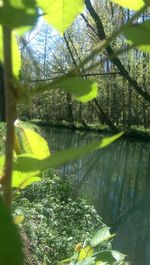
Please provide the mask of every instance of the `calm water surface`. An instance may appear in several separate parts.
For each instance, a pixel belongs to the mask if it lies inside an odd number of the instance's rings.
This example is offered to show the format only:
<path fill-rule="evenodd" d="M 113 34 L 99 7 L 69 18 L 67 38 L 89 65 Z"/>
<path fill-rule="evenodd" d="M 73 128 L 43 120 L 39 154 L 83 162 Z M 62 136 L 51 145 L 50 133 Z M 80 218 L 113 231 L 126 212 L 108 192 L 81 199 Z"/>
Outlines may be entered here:
<path fill-rule="evenodd" d="M 59 170 L 64 177 L 70 179 L 74 188 L 74 194 L 77 196 L 82 195 L 89 203 L 94 205 L 98 212 L 102 217 L 104 222 L 112 227 L 113 232 L 117 233 L 116 239 L 114 240 L 113 247 L 118 250 L 128 255 L 128 259 L 132 265 L 150 265 L 150 143 L 144 143 L 136 141 L 130 141 L 123 139 L 114 143 L 107 148 L 85 156 L 74 163 L 69 163 Z M 68 148 L 81 146 L 92 140 L 98 139 L 102 136 L 95 133 L 72 132 L 68 130 L 56 129 L 47 129 L 43 128 L 42 133 L 48 141 L 52 152 Z"/>

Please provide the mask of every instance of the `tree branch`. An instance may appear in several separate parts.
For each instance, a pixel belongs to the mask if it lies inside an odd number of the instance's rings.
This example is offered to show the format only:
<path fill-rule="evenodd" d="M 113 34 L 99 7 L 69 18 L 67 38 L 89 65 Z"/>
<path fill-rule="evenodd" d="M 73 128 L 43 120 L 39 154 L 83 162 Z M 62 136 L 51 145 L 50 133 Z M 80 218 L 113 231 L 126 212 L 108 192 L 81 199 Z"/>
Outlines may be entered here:
<path fill-rule="evenodd" d="M 146 100 L 149 102 L 150 102 L 150 95 L 145 91 L 144 91 L 142 87 L 140 87 L 135 79 L 131 77 L 129 73 L 125 68 L 118 57 L 116 56 L 110 44 L 108 44 L 105 48 L 107 52 L 110 57 L 111 61 L 113 62 L 120 72 L 120 75 L 125 78 L 128 82 L 134 89 L 139 94 Z M 92 17 L 95 23 L 97 28 L 98 34 L 100 41 L 102 41 L 106 39 L 106 36 L 102 22 L 99 16 L 96 12 L 92 5 L 90 0 L 85 0 L 85 2 L 87 9 Z"/>

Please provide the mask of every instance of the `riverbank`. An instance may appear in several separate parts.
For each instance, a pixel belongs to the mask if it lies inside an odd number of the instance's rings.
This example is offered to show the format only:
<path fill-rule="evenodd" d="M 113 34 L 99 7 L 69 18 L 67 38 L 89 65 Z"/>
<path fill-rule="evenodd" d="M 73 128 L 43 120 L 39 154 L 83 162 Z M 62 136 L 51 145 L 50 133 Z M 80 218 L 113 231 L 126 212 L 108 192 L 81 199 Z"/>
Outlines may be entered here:
<path fill-rule="evenodd" d="M 84 131 L 94 132 L 106 135 L 109 135 L 113 133 L 115 133 L 111 131 L 111 129 L 104 125 L 96 124 L 87 124 L 75 123 L 73 127 L 69 122 L 61 121 L 63 122 L 47 122 L 36 120 L 31 120 L 30 123 L 39 126 L 44 126 L 54 128 L 66 129 L 74 131 L 81 131 L 86 132 Z M 134 126 L 133 126 L 127 131 L 126 131 L 123 137 L 130 140 L 137 140 L 146 142 L 150 142 L 150 127 L 149 129 L 145 129 L 141 127 L 138 128 Z M 123 128 L 120 128 L 120 132 L 122 129 Z"/>
<path fill-rule="evenodd" d="M 88 245 L 95 232 L 101 228 L 106 228 L 105 230 L 109 231 L 109 229 L 103 222 L 94 207 L 89 205 L 85 200 L 78 197 L 75 200 L 72 195 L 72 187 L 68 181 L 55 175 L 57 171 L 49 170 L 43 172 L 41 181 L 33 184 L 21 191 L 12 203 L 12 213 L 15 217 L 17 214 L 24 216 L 24 221 L 20 225 L 20 230 L 24 240 L 24 251 L 26 260 L 25 264 L 43 264 L 43 263 L 56 265 L 61 260 L 73 255 L 75 247 L 80 243 L 82 252 L 83 245 L 88 242 Z M 106 239 L 107 234 L 103 240 L 100 234 L 101 244 L 96 250 L 101 250 L 103 256 L 103 250 L 109 254 L 104 260 L 108 261 L 111 255 L 113 263 L 118 265 L 123 264 L 127 264 L 124 260 L 124 255 L 118 252 L 117 257 L 113 254 L 111 243 Z M 38 128 L 37 126 L 32 126 L 29 122 L 24 126 Z M 0 124 L 1 129 L 5 129 L 5 124 Z M 91 259 L 95 259 L 94 255 Z"/>

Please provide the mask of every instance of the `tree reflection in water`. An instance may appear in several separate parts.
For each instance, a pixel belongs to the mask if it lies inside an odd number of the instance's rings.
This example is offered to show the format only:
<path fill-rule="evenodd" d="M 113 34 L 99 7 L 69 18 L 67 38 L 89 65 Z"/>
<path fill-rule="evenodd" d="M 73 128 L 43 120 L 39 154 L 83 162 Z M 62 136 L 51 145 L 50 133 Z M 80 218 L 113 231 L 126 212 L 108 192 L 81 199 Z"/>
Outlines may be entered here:
<path fill-rule="evenodd" d="M 127 254 L 132 265 L 150 265 L 150 179 L 150 143 L 146 143 L 121 139 L 111 145 L 107 148 L 88 155 L 74 162 L 66 165 L 60 169 L 61 174 L 72 182 L 74 196 L 82 195 L 91 205 L 92 203 L 103 218 L 104 222 L 111 226 L 113 231 L 117 233 L 117 237 L 114 241 L 114 248 L 119 250 Z M 49 129 L 47 130 L 43 129 L 42 132 L 48 141 L 52 151 L 74 147 L 76 147 L 86 143 L 93 139 L 101 137 L 95 133 L 72 132 L 67 130 Z"/>

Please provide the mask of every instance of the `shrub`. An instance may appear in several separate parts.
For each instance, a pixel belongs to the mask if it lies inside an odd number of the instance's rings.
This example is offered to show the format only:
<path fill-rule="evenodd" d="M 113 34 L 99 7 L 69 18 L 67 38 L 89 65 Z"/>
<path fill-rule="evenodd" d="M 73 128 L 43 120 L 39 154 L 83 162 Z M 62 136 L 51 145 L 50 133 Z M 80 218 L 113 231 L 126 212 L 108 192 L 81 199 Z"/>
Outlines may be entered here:
<path fill-rule="evenodd" d="M 22 230 L 25 231 L 30 241 L 30 245 L 36 264 L 41 264 L 42 260 L 46 260 L 48 264 L 57 264 L 57 261 L 61 260 L 69 256 L 74 252 L 74 248 L 77 243 L 86 241 L 95 231 L 104 226 L 102 221 L 93 206 L 87 205 L 86 201 L 80 198 L 75 201 L 71 198 L 71 190 L 69 184 L 56 176 L 52 177 L 48 176 L 53 174 L 51 172 L 47 172 L 43 181 L 34 184 L 20 194 L 13 204 L 13 214 L 23 214 L 25 218 L 24 222 L 20 225 Z"/>

